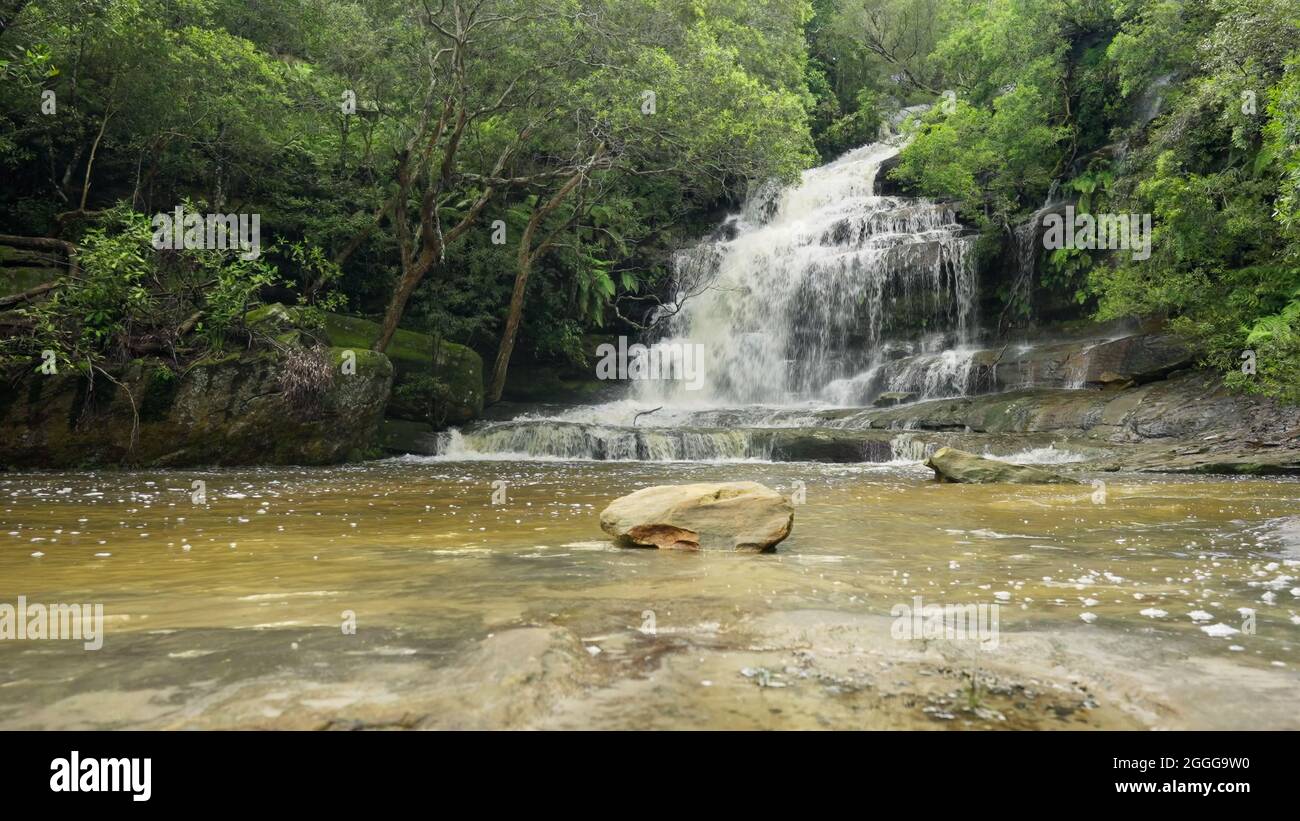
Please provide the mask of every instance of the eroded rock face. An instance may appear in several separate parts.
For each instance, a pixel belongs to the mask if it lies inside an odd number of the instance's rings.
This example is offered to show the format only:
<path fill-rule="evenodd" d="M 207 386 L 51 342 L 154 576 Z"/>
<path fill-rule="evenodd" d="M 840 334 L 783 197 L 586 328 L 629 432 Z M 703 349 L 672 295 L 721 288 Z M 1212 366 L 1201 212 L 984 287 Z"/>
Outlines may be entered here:
<path fill-rule="evenodd" d="M 52 375 L 26 374 L 16 389 L 0 398 L 0 466 L 17 467 L 249 465 L 256 464 L 328 464 L 364 457 L 374 441 L 392 382 L 393 369 L 387 357 L 371 350 L 324 349 L 332 377 L 309 407 L 296 406 L 286 396 L 282 383 L 284 355 L 274 352 L 234 354 L 197 361 L 178 374 L 159 359 L 138 359 L 121 368 L 114 381 L 78 373 Z"/>
<path fill-rule="evenodd" d="M 925 465 L 935 471 L 936 479 L 942 482 L 961 483 L 1069 484 L 1079 484 L 1076 480 L 1034 467 L 1019 465 L 986 458 L 948 447 L 942 447 L 926 460 Z"/>
<path fill-rule="evenodd" d="M 600 515 L 601 528 L 623 545 L 692 550 L 709 549 L 757 552 L 772 549 L 789 535 L 793 527 L 794 511 L 789 499 L 754 481 L 658 486 L 646 488 L 615 500 Z"/>
<path fill-rule="evenodd" d="M 1086 381 L 1090 384 L 1108 384 L 1119 382 L 1142 384 L 1163 378 L 1173 371 L 1189 367 L 1195 363 L 1196 353 L 1185 341 L 1171 334 L 1145 334 L 1127 337 L 1103 343 L 1091 349 L 1086 358 Z"/>

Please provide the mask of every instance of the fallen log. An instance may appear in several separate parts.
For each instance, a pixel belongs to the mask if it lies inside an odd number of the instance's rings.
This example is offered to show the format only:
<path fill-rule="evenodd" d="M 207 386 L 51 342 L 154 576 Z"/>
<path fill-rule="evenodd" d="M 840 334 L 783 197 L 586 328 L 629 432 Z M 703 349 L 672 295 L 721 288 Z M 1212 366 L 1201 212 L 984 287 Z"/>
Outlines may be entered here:
<path fill-rule="evenodd" d="M 18 305 L 36 298 L 58 287 L 59 283 L 55 282 L 47 282 L 20 293 L 6 296 L 0 298 L 0 310 L 7 310 L 13 306 Z"/>
<path fill-rule="evenodd" d="M 78 272 L 78 266 L 76 261 L 78 251 L 77 246 L 65 240 L 47 237 L 32 237 L 0 234 L 0 245 L 8 245 L 13 247 L 26 249 L 56 251 L 63 254 L 66 259 L 68 273 L 73 276 Z"/>

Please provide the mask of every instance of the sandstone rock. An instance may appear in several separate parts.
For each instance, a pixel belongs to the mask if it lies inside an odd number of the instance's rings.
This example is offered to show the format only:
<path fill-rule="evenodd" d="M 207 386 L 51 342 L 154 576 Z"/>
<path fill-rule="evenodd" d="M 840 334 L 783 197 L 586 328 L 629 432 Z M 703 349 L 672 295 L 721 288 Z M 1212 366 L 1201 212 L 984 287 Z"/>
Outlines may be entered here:
<path fill-rule="evenodd" d="M 1091 384 L 1113 384 L 1122 380 L 1130 380 L 1138 385 L 1162 378 L 1174 371 L 1195 363 L 1196 353 L 1184 341 L 1171 334 L 1140 334 L 1102 343 L 1092 348 L 1087 355 L 1086 381 Z"/>
<path fill-rule="evenodd" d="M 873 460 L 873 451 L 857 432 L 820 428 L 787 428 L 760 432 L 755 439 L 769 441 L 771 458 L 777 461 L 810 461 L 840 463 L 853 463 Z M 882 452 L 878 446 L 874 451 L 874 455 L 879 456 Z"/>
<path fill-rule="evenodd" d="M 1104 371 L 1089 383 L 1098 385 L 1105 390 L 1124 390 L 1133 387 L 1137 384 L 1133 379 L 1127 376 L 1110 371 Z"/>
<path fill-rule="evenodd" d="M 246 312 L 244 319 L 245 326 L 251 330 L 260 330 L 272 335 L 289 330 L 300 329 L 304 327 L 304 319 L 302 310 L 296 307 L 285 306 L 281 303 L 268 303 Z"/>
<path fill-rule="evenodd" d="M 398 328 L 385 352 L 394 367 L 393 389 L 386 411 L 387 417 L 430 423 L 438 427 L 465 423 L 482 415 L 484 396 L 481 357 L 470 348 L 443 340 L 436 341 L 429 335 Z M 380 334 L 380 324 L 360 318 L 329 313 L 325 315 L 324 333 L 333 347 L 356 350 L 369 350 Z"/>
<path fill-rule="evenodd" d="M 1067 484 L 1079 484 L 1076 480 L 1065 477 L 1034 467 L 1017 465 L 986 458 L 948 447 L 942 447 L 926 460 L 925 465 L 935 471 L 936 479 L 942 482 L 965 483 Z"/>
<path fill-rule="evenodd" d="M 794 509 L 786 498 L 761 484 L 753 482 L 727 482 L 648 487 L 615 500 L 601 513 L 600 522 L 603 530 L 624 545 L 693 550 L 700 549 L 718 549 L 756 552 L 772 549 L 792 532 Z"/>

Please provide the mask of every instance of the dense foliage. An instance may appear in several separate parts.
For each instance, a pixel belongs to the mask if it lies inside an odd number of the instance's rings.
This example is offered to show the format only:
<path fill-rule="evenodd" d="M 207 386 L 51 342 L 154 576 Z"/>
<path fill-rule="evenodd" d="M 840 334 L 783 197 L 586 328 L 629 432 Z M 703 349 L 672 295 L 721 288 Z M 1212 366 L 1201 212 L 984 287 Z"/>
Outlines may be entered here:
<path fill-rule="evenodd" d="M 955 200 L 993 249 L 1052 195 L 1068 197 L 1084 212 L 1151 213 L 1154 227 L 1150 259 L 1097 251 L 1056 250 L 1039 265 L 1037 287 L 1064 290 L 1094 317 L 1159 314 L 1202 345 L 1207 359 L 1243 388 L 1300 399 L 1300 6 L 1291 0 L 347 0 L 5 0 L 0 3 L 0 216 L 4 234 L 70 240 L 80 255 L 56 290 L 27 306 L 6 349 L 11 356 L 56 346 L 68 360 L 94 362 L 165 347 L 172 354 L 227 344 L 249 306 L 268 297 L 348 310 L 471 345 L 504 370 L 518 335 L 533 356 L 582 360 L 584 334 L 610 326 L 634 330 L 672 290 L 669 251 L 708 227 L 755 184 L 782 178 L 905 125 L 904 109 L 928 103 L 892 177 L 918 193 Z M 259 260 L 151 249 L 149 216 L 183 204 L 200 213 L 259 213 L 265 238 Z M 1026 290 L 1011 286 L 1001 295 L 1011 322 L 1030 318 Z M 1247 348 L 1257 356 L 1258 374 L 1238 367 Z"/>
<path fill-rule="evenodd" d="M 847 49 L 885 58 L 873 82 L 938 93 L 945 102 L 928 112 L 893 175 L 921 193 L 960 200 L 964 213 L 990 237 L 1008 236 L 1056 191 L 1090 214 L 1151 214 L 1153 227 L 1151 257 L 1063 248 L 1051 252 L 1040 270 L 1039 288 L 1067 289 L 1100 319 L 1134 315 L 1167 315 L 1172 327 L 1200 343 L 1208 360 L 1239 386 L 1300 401 L 1300 237 L 1297 233 L 1297 183 L 1300 172 L 1300 4 L 1282 0 L 846 0 L 835 19 L 866 21 Z M 1026 290 L 1009 289 L 1004 295 L 1011 315 L 1027 315 Z M 1243 373 L 1243 359 L 1253 354 L 1258 373 Z"/>
<path fill-rule="evenodd" d="M 0 5 L 0 166 L 8 184 L 0 195 L 0 217 L 7 235 L 60 237 L 86 247 L 55 301 L 38 309 L 33 348 L 52 345 L 81 357 L 131 353 L 133 332 L 184 320 L 151 314 L 160 301 L 202 311 L 201 330 L 229 324 L 228 289 L 192 290 L 193 278 L 172 275 L 206 257 L 187 250 L 152 255 L 139 221 L 187 202 L 198 213 L 257 213 L 264 235 L 262 260 L 247 264 L 231 253 L 206 274 L 222 283 L 248 273 L 246 295 L 319 300 L 332 289 L 348 311 L 386 317 L 492 353 L 497 346 L 513 284 L 536 267 L 519 313 L 530 348 L 544 355 L 582 356 L 581 334 L 621 315 L 640 322 L 668 287 L 667 252 L 758 181 L 793 178 L 815 159 L 807 127 L 803 27 L 811 12 L 802 0 L 663 2 L 659 0 L 321 0 L 12 0 Z"/>

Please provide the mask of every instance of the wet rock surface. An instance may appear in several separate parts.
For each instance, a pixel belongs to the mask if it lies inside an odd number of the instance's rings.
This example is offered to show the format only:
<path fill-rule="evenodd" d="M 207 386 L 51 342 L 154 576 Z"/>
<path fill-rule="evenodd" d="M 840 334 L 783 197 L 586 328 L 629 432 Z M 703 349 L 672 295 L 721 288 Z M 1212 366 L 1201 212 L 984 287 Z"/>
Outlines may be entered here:
<path fill-rule="evenodd" d="M 902 408 L 865 412 L 854 417 L 849 424 L 921 431 L 962 431 L 1003 436 L 1046 433 L 1060 436 L 1063 441 L 1114 445 L 1112 456 L 1103 461 L 1112 468 L 1241 473 L 1300 473 L 1300 410 L 1260 397 L 1231 393 L 1218 377 L 1202 372 L 1186 372 L 1121 391 L 1068 391 L 1032 389 L 992 395 L 935 400 Z"/>
<path fill-rule="evenodd" d="M 925 462 L 925 466 L 934 470 L 936 479 L 941 482 L 954 483 L 1060 484 L 1077 484 L 1076 480 L 1038 468 L 985 458 L 949 447 L 943 447 L 934 452 Z"/>
<path fill-rule="evenodd" d="M 760 459 L 779 462 L 876 463 L 901 460 L 922 461 L 942 446 L 953 447 L 980 455 L 1010 456 L 1029 449 L 1054 448 L 1063 463 L 1052 468 L 1066 472 L 1130 470 L 1255 474 L 1300 474 L 1300 410 L 1262 397 L 1230 392 L 1215 374 L 1184 370 L 1147 383 L 1114 390 L 1033 388 L 916 402 L 888 407 L 714 409 L 642 418 L 634 427 L 630 409 L 625 424 L 570 421 L 535 411 L 508 421 L 480 422 L 462 429 L 457 440 L 437 437 L 426 429 L 391 438 L 393 450 L 448 456 L 498 453 L 579 459 L 660 461 Z"/>

